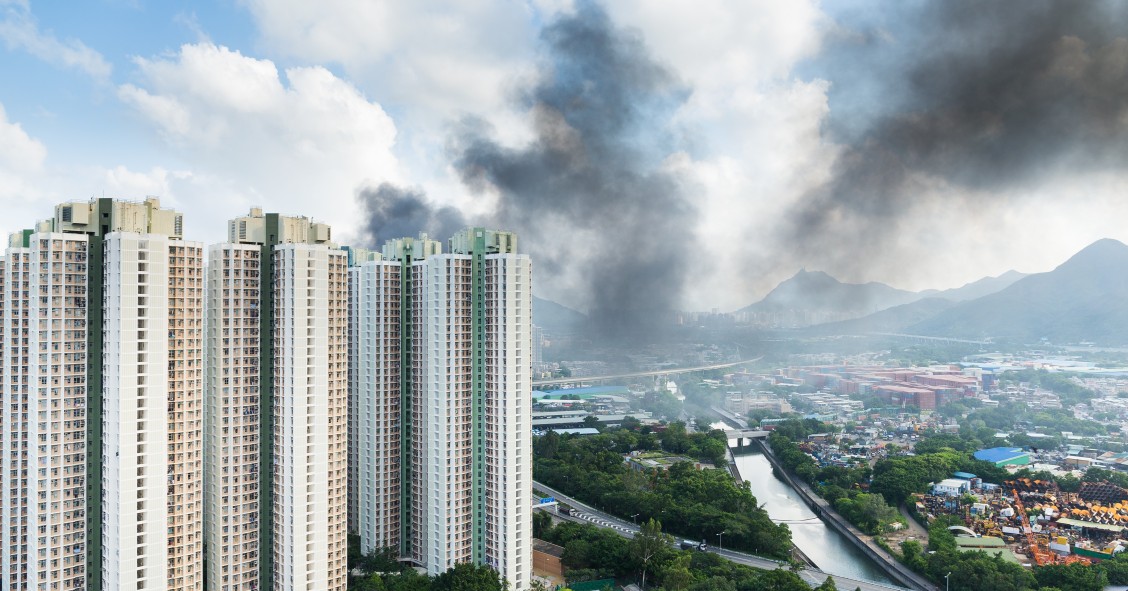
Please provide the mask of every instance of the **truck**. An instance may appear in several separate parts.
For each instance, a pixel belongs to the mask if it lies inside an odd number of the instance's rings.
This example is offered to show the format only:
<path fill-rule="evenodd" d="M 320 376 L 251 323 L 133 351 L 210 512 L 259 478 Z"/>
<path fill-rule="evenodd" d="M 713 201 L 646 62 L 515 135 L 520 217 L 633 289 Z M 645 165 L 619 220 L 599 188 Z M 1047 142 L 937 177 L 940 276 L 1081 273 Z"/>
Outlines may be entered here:
<path fill-rule="evenodd" d="M 703 541 L 699 542 L 687 539 L 683 539 L 680 543 L 680 548 L 684 550 L 692 550 L 703 551 L 707 550 L 707 544 Z"/>
<path fill-rule="evenodd" d="M 572 510 L 570 507 L 562 505 L 558 505 L 558 510 L 559 514 L 566 515 L 570 515 L 572 514 Z"/>

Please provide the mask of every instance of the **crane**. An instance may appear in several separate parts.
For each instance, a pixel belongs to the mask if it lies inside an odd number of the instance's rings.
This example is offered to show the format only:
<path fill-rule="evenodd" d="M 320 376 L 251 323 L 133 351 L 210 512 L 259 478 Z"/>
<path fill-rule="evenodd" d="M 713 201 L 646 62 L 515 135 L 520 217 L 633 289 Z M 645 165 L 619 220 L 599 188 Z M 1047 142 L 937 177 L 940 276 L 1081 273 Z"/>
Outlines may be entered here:
<path fill-rule="evenodd" d="M 1019 495 L 1017 489 L 1012 489 L 1015 502 L 1015 507 L 1020 519 L 1022 530 L 1026 537 L 1028 546 L 1028 551 L 1031 557 L 1038 566 L 1042 566 L 1056 563 L 1056 555 L 1048 550 L 1040 547 L 1031 527 L 1025 508 Z"/>
<path fill-rule="evenodd" d="M 1092 563 L 1089 559 L 1072 554 L 1063 557 L 1040 546 L 1033 532 L 1024 506 L 1017 490 L 1012 489 L 1015 501 L 1015 507 L 1020 519 L 1022 529 L 1026 537 L 1030 555 L 1037 566 L 1044 566 L 1050 564 L 1070 564 L 1075 562 L 1087 565 Z"/>

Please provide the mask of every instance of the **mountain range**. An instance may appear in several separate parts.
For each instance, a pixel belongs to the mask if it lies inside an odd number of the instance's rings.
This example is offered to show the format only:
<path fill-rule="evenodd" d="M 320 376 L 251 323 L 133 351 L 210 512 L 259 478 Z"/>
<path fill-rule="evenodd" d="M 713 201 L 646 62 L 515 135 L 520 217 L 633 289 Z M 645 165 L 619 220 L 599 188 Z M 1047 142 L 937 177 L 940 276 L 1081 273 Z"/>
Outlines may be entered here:
<path fill-rule="evenodd" d="M 849 321 L 888 311 L 867 323 L 876 326 L 905 326 L 900 319 L 922 320 L 932 314 L 953 303 L 974 299 L 1003 289 L 1026 276 L 1015 271 L 1009 271 L 997 277 L 987 277 L 955 289 L 914 292 L 897 289 L 882 283 L 873 282 L 862 284 L 844 283 L 823 272 L 800 270 L 797 274 L 781 283 L 758 302 L 737 311 L 736 315 L 762 327 L 795 328 Z M 922 301 L 928 302 L 917 306 L 910 305 Z"/>
<path fill-rule="evenodd" d="M 863 284 L 843 283 L 822 271 L 808 271 L 804 269 L 780 284 L 758 302 L 737 311 L 737 315 L 787 316 L 791 315 L 797 319 L 806 318 L 813 320 L 820 318 L 838 320 L 859 317 L 892 307 L 920 299 L 919 294 L 894 288 L 885 284 L 874 282 Z"/>
<path fill-rule="evenodd" d="M 570 333 L 578 327 L 584 327 L 587 323 L 587 316 L 582 313 L 550 300 L 532 296 L 532 309 L 533 323 L 551 334 Z"/>
<path fill-rule="evenodd" d="M 880 283 L 853 284 L 841 282 L 825 272 L 802 270 L 776 287 L 761 300 L 734 313 L 738 320 L 762 328 L 799 328 L 810 334 L 854 334 L 889 332 L 970 339 L 1002 339 L 1031 343 L 1044 340 L 1056 343 L 1090 342 L 1107 345 L 1128 345 L 1128 245 L 1112 239 L 1102 239 L 1086 247 L 1050 272 L 1027 275 L 1014 271 L 982 279 L 954 289 L 911 292 Z M 534 297 L 533 310 L 535 323 L 550 331 L 564 331 L 586 323 L 586 315 L 548 300 Z"/>
<path fill-rule="evenodd" d="M 1043 339 L 1056 343 L 1088 341 L 1103 344 L 1125 344 L 1128 339 L 1128 246 L 1116 240 L 1102 239 L 1085 248 L 1052 271 L 1027 276 L 994 293 L 952 306 L 931 317 L 904 327 L 905 333 L 976 339 L 986 337 L 1033 342 Z"/>

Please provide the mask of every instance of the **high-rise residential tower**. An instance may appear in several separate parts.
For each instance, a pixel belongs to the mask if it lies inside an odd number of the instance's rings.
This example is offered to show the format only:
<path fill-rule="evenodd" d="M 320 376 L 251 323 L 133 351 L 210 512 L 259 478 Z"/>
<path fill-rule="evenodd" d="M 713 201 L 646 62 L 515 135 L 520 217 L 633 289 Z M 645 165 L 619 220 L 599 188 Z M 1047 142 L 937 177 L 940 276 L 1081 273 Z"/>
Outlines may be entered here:
<path fill-rule="evenodd" d="M 329 227 L 303 218 L 266 214 L 255 208 L 249 215 L 229 222 L 229 242 L 210 247 L 207 285 L 206 454 L 206 533 L 209 588 L 218 591 L 255 590 L 345 590 L 347 563 L 347 461 L 348 300 L 347 253 L 331 244 Z"/>
<path fill-rule="evenodd" d="M 2 267 L 4 294 L 0 301 L 0 406 L 3 410 L 0 437 L 0 579 L 5 589 L 202 589 L 202 404 L 203 254 L 201 245 L 183 241 L 183 217 L 152 198 L 140 203 L 102 199 L 58 205 L 54 217 L 11 237 Z"/>
<path fill-rule="evenodd" d="M 398 548 L 401 556 L 437 575 L 461 561 L 485 564 L 497 569 L 515 590 L 528 589 L 531 577 L 531 379 L 531 264 L 528 256 L 516 253 L 516 236 L 510 233 L 470 227 L 450 239 L 448 253 L 427 236 L 389 240 L 379 255 L 355 251 L 350 275 L 353 378 L 350 382 L 355 510 L 354 521 L 364 552 L 387 546 Z"/>

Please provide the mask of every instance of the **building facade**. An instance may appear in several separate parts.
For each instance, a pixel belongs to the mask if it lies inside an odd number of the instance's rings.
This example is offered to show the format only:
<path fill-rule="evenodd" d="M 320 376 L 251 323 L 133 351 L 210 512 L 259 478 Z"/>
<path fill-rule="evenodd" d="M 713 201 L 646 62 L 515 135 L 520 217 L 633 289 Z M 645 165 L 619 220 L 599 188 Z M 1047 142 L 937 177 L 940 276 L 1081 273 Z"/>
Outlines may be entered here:
<path fill-rule="evenodd" d="M 202 246 L 183 241 L 183 217 L 152 198 L 140 203 L 102 199 L 58 205 L 53 217 L 11 237 L 3 262 L 4 296 L 0 305 L 0 341 L 6 342 L 0 360 L 0 403 L 4 409 L 0 437 L 0 526 L 2 530 L 0 580 L 6 589 L 202 589 L 201 489 Z"/>
<path fill-rule="evenodd" d="M 515 235 L 472 227 L 452 237 L 447 252 L 425 236 L 387 241 L 380 255 L 354 257 L 350 278 L 354 375 L 349 395 L 356 414 L 353 427 L 356 524 L 365 553 L 381 547 L 397 547 L 401 556 L 437 575 L 460 562 L 484 563 L 498 570 L 514 589 L 528 589 L 531 577 L 531 506 L 527 498 L 531 485 L 531 268 L 529 257 L 517 253 Z"/>
<path fill-rule="evenodd" d="M 229 242 L 210 247 L 207 292 L 207 440 L 205 537 L 207 541 L 209 589 L 220 591 L 313 589 L 344 590 L 347 582 L 348 396 L 348 298 L 347 253 L 331 244 L 329 227 L 302 219 L 257 211 L 229 223 Z"/>

